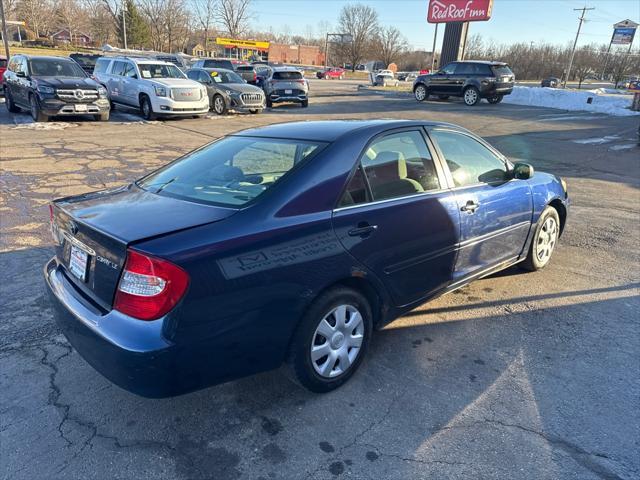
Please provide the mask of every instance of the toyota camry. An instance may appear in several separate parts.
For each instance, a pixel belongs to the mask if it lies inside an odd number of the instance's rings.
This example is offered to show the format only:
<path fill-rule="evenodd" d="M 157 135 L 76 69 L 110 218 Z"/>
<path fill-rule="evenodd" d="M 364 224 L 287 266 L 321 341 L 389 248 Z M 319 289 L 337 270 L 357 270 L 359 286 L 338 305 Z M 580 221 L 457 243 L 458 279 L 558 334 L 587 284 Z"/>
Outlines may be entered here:
<path fill-rule="evenodd" d="M 55 243 L 55 254 L 43 272 L 55 307 L 57 323 L 76 350 L 99 372 L 125 389 L 147 397 L 172 396 L 287 364 L 294 379 L 314 392 L 328 392 L 349 380 L 365 357 L 373 332 L 430 299 L 517 263 L 530 272 L 548 265 L 567 220 L 569 204 L 566 182 L 555 175 L 539 172 L 527 163 L 513 163 L 482 139 L 456 125 L 416 121 L 375 120 L 285 123 L 247 130 L 220 138 L 126 186 L 57 200 L 50 204 L 51 228 Z"/>

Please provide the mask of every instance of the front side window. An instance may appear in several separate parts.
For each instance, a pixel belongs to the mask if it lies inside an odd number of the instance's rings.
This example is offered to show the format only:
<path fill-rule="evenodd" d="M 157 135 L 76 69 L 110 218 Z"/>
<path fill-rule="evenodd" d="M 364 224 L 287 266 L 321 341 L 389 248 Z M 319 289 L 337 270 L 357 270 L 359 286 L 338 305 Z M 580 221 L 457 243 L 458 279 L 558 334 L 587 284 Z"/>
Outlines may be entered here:
<path fill-rule="evenodd" d="M 124 75 L 128 77 L 133 78 L 137 76 L 136 70 L 134 65 L 128 62 L 125 68 Z"/>
<path fill-rule="evenodd" d="M 69 77 L 86 77 L 86 74 L 78 64 L 71 60 L 40 58 L 34 58 L 30 60 L 31 74 L 35 76 Z"/>
<path fill-rule="evenodd" d="M 451 172 L 455 186 L 459 187 L 481 183 L 504 182 L 507 178 L 507 167 L 504 161 L 482 144 L 470 136 L 456 132 L 441 130 L 435 130 L 430 133 L 441 151 Z"/>
<path fill-rule="evenodd" d="M 422 135 L 419 131 L 406 131 L 381 137 L 373 142 L 361 158 L 361 163 L 370 187 L 373 200 L 379 200 L 410 195 L 426 191 L 439 189 L 440 185 L 435 166 Z"/>
<path fill-rule="evenodd" d="M 442 73 L 447 74 L 449 75 L 454 73 L 457 64 L 455 63 L 451 63 L 442 68 Z"/>
<path fill-rule="evenodd" d="M 202 203 L 232 207 L 239 207 L 251 201 L 275 185 L 302 161 L 316 154 L 325 144 L 314 142 L 284 139 L 230 136 L 210 144 L 155 172 L 137 182 L 138 186 L 152 192 Z"/>
<path fill-rule="evenodd" d="M 185 76 L 174 64 L 162 64 L 140 63 L 138 66 L 140 70 L 141 77 L 145 79 L 158 78 L 185 78 Z"/>

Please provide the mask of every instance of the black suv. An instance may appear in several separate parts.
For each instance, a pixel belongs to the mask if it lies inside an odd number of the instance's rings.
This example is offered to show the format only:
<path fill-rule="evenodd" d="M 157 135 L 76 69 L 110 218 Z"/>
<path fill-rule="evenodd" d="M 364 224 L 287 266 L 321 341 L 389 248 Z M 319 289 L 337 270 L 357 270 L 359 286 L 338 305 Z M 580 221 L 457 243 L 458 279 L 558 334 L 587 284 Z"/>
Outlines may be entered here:
<path fill-rule="evenodd" d="M 435 73 L 418 76 L 414 82 L 413 89 L 416 100 L 421 101 L 427 100 L 430 95 L 435 95 L 444 100 L 451 96 L 462 97 L 466 105 L 472 106 L 477 104 L 481 98 L 486 98 L 490 104 L 497 104 L 502 100 L 503 96 L 511 93 L 514 85 L 514 74 L 506 63 L 483 61 L 457 61 L 450 63 Z"/>
<path fill-rule="evenodd" d="M 68 58 L 22 55 L 16 55 L 11 57 L 3 79 L 7 109 L 11 112 L 18 112 L 22 108 L 28 109 L 36 122 L 46 122 L 50 116 L 67 115 L 91 115 L 97 120 L 108 122 L 110 107 L 107 90 L 88 76 L 76 62 Z"/>

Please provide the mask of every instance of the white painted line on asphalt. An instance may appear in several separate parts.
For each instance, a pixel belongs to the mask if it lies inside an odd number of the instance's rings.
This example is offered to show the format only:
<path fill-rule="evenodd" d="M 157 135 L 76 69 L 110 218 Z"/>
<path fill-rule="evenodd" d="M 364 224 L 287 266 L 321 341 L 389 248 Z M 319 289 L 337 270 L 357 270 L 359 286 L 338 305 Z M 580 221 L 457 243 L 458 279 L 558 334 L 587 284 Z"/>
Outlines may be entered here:
<path fill-rule="evenodd" d="M 620 136 L 616 135 L 612 135 L 608 136 L 584 139 L 572 140 L 573 143 L 583 144 L 590 145 L 598 145 L 611 142 L 620 139 Z"/>
<path fill-rule="evenodd" d="M 626 144 L 616 145 L 609 147 L 610 150 L 617 151 L 629 149 L 633 148 L 637 146 L 637 144 L 633 143 L 631 144 Z"/>

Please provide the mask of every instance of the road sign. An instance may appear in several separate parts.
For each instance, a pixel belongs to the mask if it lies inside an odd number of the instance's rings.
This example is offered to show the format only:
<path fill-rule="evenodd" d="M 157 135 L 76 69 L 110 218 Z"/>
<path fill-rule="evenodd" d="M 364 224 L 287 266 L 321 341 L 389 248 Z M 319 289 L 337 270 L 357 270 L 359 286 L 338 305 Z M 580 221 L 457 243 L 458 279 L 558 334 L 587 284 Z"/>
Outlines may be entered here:
<path fill-rule="evenodd" d="M 491 15 L 493 0 L 430 0 L 427 13 L 427 22 L 432 23 L 466 22 L 475 21 L 486 21 L 490 19 Z"/>
<path fill-rule="evenodd" d="M 633 39 L 637 28 L 615 28 L 614 31 L 612 41 L 611 43 L 615 45 L 629 45 L 633 43 Z"/>

